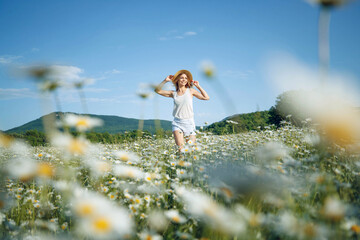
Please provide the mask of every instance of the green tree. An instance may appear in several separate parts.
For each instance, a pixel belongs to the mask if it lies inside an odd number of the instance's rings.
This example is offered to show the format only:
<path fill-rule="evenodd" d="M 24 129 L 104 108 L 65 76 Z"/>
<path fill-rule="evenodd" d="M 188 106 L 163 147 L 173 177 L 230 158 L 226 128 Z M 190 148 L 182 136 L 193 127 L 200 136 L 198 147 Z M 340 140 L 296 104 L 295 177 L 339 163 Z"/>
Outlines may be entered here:
<path fill-rule="evenodd" d="M 296 103 L 300 99 L 308 99 L 310 91 L 300 90 L 290 90 L 292 91 L 287 91 L 281 94 L 277 97 L 275 106 L 270 109 L 270 117 L 269 121 L 273 124 L 279 126 L 281 121 L 285 120 L 288 116 L 292 116 L 286 120 L 290 120 L 292 124 L 298 126 L 302 126 L 302 121 L 309 117 L 305 113 L 301 111 L 300 106 Z"/>

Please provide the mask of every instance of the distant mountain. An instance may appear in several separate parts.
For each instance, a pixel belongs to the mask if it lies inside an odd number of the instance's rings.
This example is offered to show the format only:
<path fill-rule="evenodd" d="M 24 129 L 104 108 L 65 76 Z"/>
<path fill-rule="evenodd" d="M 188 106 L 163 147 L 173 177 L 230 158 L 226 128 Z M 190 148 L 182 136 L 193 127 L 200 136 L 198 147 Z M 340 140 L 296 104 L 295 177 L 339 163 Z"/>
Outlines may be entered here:
<path fill-rule="evenodd" d="M 102 119 L 103 121 L 103 126 L 94 128 L 93 131 L 102 133 L 107 132 L 112 134 L 119 133 L 123 133 L 127 131 L 137 130 L 139 125 L 139 119 L 121 117 L 117 116 L 101 115 L 90 114 L 86 114 L 86 116 Z M 59 119 L 61 115 L 65 114 L 69 114 L 69 112 L 64 113 L 60 112 L 54 112 L 27 123 L 18 127 L 13 128 L 4 132 L 9 133 L 23 133 L 29 130 L 37 130 L 41 132 L 44 132 L 43 122 L 43 118 L 51 114 L 55 114 L 56 118 Z M 146 130 L 152 133 L 155 133 L 155 120 L 144 120 L 143 130 Z M 158 120 L 160 124 L 160 128 L 164 130 L 171 130 L 171 121 L 163 120 Z M 76 114 L 75 112 L 70 114 Z"/>

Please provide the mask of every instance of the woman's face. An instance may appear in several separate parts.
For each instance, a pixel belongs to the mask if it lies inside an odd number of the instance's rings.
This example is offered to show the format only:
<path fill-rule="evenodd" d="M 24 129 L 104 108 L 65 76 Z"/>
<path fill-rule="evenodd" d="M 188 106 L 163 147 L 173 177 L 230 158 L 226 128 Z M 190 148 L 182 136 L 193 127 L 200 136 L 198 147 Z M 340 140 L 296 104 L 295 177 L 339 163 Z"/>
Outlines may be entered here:
<path fill-rule="evenodd" d="M 178 85 L 179 87 L 186 86 L 186 85 L 188 82 L 188 78 L 186 74 L 181 74 L 178 81 Z"/>

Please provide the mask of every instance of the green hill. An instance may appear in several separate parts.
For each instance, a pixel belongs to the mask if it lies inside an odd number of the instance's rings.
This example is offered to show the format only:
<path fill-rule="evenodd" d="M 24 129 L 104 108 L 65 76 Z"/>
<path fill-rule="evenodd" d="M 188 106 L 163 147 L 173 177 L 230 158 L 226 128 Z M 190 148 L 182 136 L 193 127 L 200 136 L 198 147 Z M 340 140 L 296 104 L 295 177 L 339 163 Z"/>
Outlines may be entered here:
<path fill-rule="evenodd" d="M 123 133 L 126 131 L 130 131 L 137 130 L 139 125 L 139 119 L 119 117 L 119 116 L 98 115 L 92 114 L 85 114 L 88 116 L 96 118 L 103 120 L 103 126 L 94 128 L 92 131 L 102 133 L 107 132 L 113 134 L 119 133 Z M 36 130 L 40 132 L 44 132 L 43 122 L 43 118 L 49 115 L 44 116 L 39 118 L 35 120 L 29 122 L 21 126 L 10 129 L 4 132 L 9 133 L 24 133 L 29 130 Z M 143 130 L 146 130 L 154 134 L 156 130 L 155 127 L 155 120 L 144 120 L 144 125 Z M 160 128 L 164 130 L 171 130 L 171 121 L 159 120 L 160 124 Z M 57 119 L 59 119 L 59 115 L 66 114 L 68 113 L 57 112 L 48 114 L 55 114 Z M 75 112 L 71 114 L 76 114 Z"/>
<path fill-rule="evenodd" d="M 266 126 L 271 125 L 270 118 L 270 111 L 257 111 L 257 112 L 241 114 L 237 114 L 226 118 L 221 121 L 212 124 L 208 126 L 205 130 L 213 132 L 215 134 L 224 134 L 244 132 L 246 131 L 255 130 L 261 129 Z"/>

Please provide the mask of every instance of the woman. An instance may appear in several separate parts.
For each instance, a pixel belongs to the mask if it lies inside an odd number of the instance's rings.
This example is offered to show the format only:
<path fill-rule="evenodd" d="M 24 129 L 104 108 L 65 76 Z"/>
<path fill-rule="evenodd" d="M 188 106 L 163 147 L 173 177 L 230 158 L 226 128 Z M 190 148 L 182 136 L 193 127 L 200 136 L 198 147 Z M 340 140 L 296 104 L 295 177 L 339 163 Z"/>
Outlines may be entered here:
<path fill-rule="evenodd" d="M 205 90 L 201 88 L 198 81 L 193 81 L 192 75 L 189 71 L 185 70 L 180 70 L 174 75 L 169 75 L 159 84 L 155 90 L 155 92 L 161 95 L 166 97 L 170 97 L 174 99 L 174 104 L 173 113 L 174 119 L 172 123 L 172 129 L 176 145 L 178 145 L 180 152 L 184 143 L 184 136 L 189 138 L 194 144 L 196 140 L 195 135 L 195 126 L 193 108 L 193 102 L 192 100 L 193 96 L 201 100 L 208 100 L 210 99 L 208 95 Z M 171 81 L 175 85 L 176 91 L 161 90 L 164 84 Z M 193 84 L 200 91 L 191 88 Z"/>

